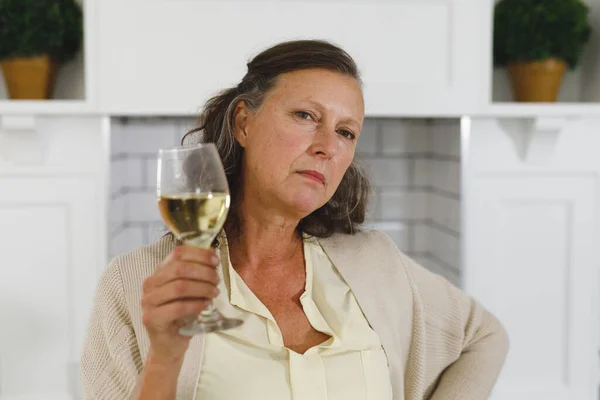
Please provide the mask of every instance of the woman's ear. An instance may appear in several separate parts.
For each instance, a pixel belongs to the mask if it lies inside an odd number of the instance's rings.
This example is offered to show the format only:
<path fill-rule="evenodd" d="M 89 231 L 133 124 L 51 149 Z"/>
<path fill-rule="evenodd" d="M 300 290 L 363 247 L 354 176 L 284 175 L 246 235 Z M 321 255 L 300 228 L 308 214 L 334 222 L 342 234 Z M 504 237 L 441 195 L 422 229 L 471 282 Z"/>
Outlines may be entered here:
<path fill-rule="evenodd" d="M 236 139 L 242 148 L 246 147 L 246 145 L 248 138 L 248 128 L 251 117 L 251 113 L 244 101 L 240 101 L 236 106 L 234 113 L 234 134 Z"/>

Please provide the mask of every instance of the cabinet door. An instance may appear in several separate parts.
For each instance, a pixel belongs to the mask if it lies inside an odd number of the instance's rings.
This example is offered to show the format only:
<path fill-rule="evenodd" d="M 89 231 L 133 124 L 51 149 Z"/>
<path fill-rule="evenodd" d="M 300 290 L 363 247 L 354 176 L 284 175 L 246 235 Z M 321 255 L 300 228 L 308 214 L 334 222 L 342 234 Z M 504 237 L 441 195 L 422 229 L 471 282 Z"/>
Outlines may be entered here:
<path fill-rule="evenodd" d="M 0 249 L 0 354 L 0 400 L 74 400 L 80 398 L 79 359 L 99 272 L 106 264 L 105 237 L 105 210 L 101 131 L 93 119 L 62 119 L 46 118 L 38 123 L 36 135 L 42 147 L 40 157 L 33 155 L 26 164 L 14 159 L 15 153 L 35 152 L 36 141 L 22 141 L 26 135 L 22 132 L 0 132 L 2 143 L 0 154 Z"/>
<path fill-rule="evenodd" d="M 472 181 L 471 221 L 486 221 L 471 225 L 468 259 L 472 262 L 472 268 L 467 267 L 465 287 L 491 307 L 505 325 L 511 338 L 511 350 L 493 399 L 568 400 L 591 400 L 595 394 L 594 380 L 589 379 L 597 352 L 594 342 L 593 299 L 597 284 L 594 268 L 594 225 L 589 222 L 593 217 L 596 204 L 595 178 L 579 177 L 507 176 L 483 177 Z M 505 290 L 496 289 L 500 284 Z"/>
<path fill-rule="evenodd" d="M 486 2 L 478 0 L 368 0 L 344 1 L 338 0 L 220 1 L 186 0 L 104 0 L 98 3 L 98 83 L 100 105 L 103 111 L 118 114 L 153 114 L 186 115 L 196 112 L 206 99 L 220 89 L 238 84 L 245 72 L 247 60 L 266 47 L 282 40 L 301 38 L 322 38 L 341 45 L 355 58 L 362 72 L 366 99 L 366 111 L 369 116 L 416 116 L 457 115 L 472 112 L 476 107 L 479 88 L 482 56 L 480 35 Z"/>

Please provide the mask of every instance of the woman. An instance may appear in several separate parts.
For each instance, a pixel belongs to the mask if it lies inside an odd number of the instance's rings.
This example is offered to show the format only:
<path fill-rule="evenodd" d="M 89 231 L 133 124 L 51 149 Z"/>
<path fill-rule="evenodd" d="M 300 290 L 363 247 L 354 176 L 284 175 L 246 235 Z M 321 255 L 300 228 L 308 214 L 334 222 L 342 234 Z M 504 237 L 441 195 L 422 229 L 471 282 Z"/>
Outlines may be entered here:
<path fill-rule="evenodd" d="M 106 270 L 99 285 L 82 360 L 85 397 L 89 399 L 309 399 L 480 400 L 488 397 L 501 369 L 507 350 L 507 335 L 498 321 L 477 303 L 440 277 L 428 272 L 401 253 L 387 236 L 376 231 L 361 232 L 369 190 L 368 181 L 353 160 L 364 117 L 363 95 L 356 64 L 344 50 L 322 41 L 291 41 L 269 48 L 249 62 L 247 73 L 238 86 L 225 91 L 208 102 L 200 118 L 201 141 L 215 143 L 225 165 L 232 196 L 231 213 L 214 252 L 180 245 L 169 235 L 151 245 L 116 258 Z M 212 298 L 221 312 L 242 315 L 245 324 L 230 330 L 187 338 L 178 334 L 179 321 L 203 310 Z"/>

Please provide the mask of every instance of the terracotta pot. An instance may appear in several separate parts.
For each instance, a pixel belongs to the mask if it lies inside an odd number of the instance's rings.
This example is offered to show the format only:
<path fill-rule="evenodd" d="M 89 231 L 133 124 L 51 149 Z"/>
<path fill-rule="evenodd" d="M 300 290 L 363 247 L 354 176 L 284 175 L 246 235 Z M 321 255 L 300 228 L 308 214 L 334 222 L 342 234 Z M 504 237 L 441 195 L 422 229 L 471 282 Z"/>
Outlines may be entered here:
<path fill-rule="evenodd" d="M 19 57 L 2 60 L 0 64 L 2 67 L 8 93 L 11 99 L 48 99 L 51 97 L 55 80 L 57 67 L 56 62 L 46 55 L 32 57 Z"/>
<path fill-rule="evenodd" d="M 557 100 L 563 77 L 567 67 L 564 61 L 554 58 L 550 58 L 542 61 L 526 62 L 520 62 L 510 63 L 507 67 L 510 78 L 512 84 L 514 100 L 520 102 L 554 102 Z"/>

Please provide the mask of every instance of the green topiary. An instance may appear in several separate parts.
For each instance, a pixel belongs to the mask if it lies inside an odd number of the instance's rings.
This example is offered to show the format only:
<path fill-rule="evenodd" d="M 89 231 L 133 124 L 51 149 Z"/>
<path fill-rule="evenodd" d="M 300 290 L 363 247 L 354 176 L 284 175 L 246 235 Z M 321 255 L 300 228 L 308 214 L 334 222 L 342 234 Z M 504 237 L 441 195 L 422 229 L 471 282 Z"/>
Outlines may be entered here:
<path fill-rule="evenodd" d="M 584 47 L 592 31 L 587 19 L 589 8 L 581 0 L 503 0 L 495 5 L 494 22 L 494 66 L 504 66 L 512 62 L 519 62 L 538 61 L 553 57 L 563 60 L 572 69 L 577 66 Z"/>
<path fill-rule="evenodd" d="M 83 36 L 83 15 L 81 7 L 75 0 L 0 0 L 0 60 L 16 57 L 26 57 L 46 54 L 60 63 L 70 60 L 75 56 L 81 47 Z"/>

